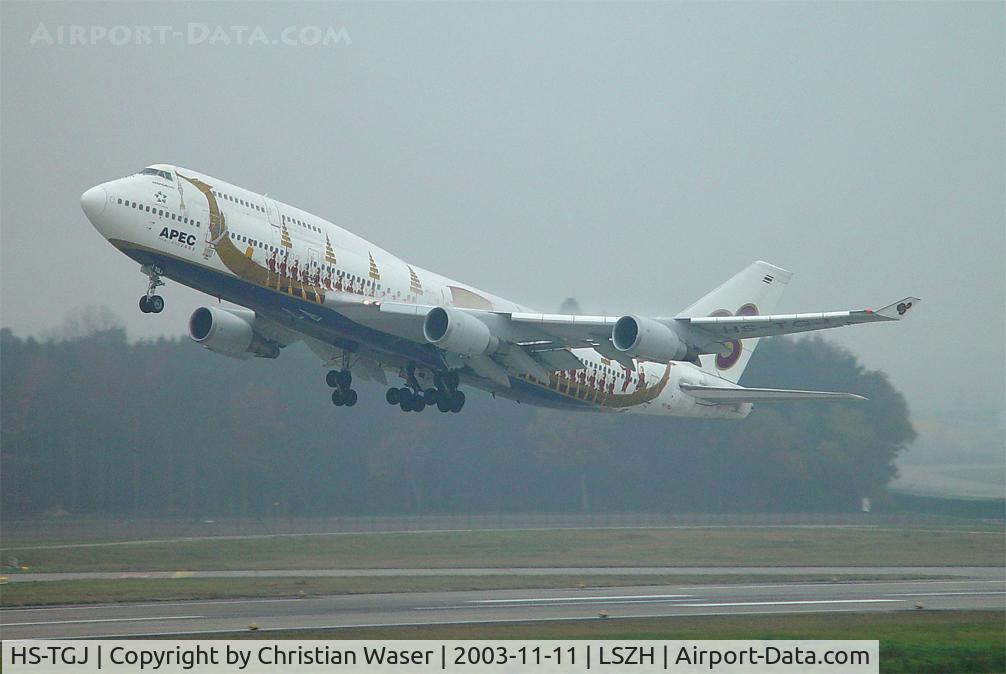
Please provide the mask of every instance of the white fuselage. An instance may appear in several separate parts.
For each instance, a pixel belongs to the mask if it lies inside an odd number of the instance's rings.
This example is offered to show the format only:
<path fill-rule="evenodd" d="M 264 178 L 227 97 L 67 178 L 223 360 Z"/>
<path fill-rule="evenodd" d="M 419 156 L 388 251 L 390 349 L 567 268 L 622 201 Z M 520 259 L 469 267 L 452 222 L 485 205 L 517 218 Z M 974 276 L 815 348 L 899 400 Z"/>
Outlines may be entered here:
<path fill-rule="evenodd" d="M 526 312 L 526 307 L 408 263 L 380 247 L 320 217 L 265 196 L 183 167 L 155 165 L 140 173 L 91 188 L 82 198 L 83 209 L 98 231 L 115 246 L 140 263 L 163 266 L 165 276 L 215 296 L 280 319 L 291 314 L 290 303 L 301 303 L 305 315 L 336 309 L 337 299 L 346 295 L 382 302 L 480 309 L 502 312 Z M 735 385 L 688 362 L 637 362 L 633 372 L 587 348 L 570 351 L 586 368 L 552 373 L 547 383 L 528 377 L 512 377 L 510 387 L 472 374 L 463 378 L 466 383 L 500 395 L 533 404 L 610 411 L 715 418 L 744 418 L 751 412 L 751 403 L 714 404 L 692 397 L 678 387 L 682 382 L 702 385 L 731 386 Z M 416 358 L 410 352 L 398 350 L 395 341 L 373 340 L 344 319 L 327 332 L 305 320 L 305 332 L 310 338 L 336 344 L 340 339 L 359 341 L 381 356 L 380 366 L 397 373 Z M 259 274 L 244 274 L 245 267 Z"/>

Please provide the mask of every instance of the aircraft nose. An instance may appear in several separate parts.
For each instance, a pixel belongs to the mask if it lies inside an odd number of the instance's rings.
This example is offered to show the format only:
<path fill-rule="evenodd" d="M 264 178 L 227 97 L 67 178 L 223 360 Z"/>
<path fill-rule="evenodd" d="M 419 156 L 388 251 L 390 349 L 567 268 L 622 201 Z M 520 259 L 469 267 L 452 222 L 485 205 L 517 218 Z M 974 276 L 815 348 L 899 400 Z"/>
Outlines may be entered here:
<path fill-rule="evenodd" d="M 80 199 L 81 207 L 88 218 L 93 223 L 98 216 L 103 212 L 106 206 L 107 198 L 107 193 L 104 187 L 100 185 L 89 189 L 82 194 Z"/>

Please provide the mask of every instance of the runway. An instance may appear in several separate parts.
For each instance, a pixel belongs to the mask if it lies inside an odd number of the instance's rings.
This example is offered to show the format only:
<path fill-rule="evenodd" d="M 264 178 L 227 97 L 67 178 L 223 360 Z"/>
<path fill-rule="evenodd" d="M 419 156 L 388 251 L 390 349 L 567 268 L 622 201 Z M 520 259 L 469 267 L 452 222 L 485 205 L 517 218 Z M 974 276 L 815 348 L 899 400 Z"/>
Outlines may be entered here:
<path fill-rule="evenodd" d="M 8 609 L 0 610 L 0 623 L 5 639 L 180 635 L 246 630 L 254 622 L 262 631 L 277 630 L 444 624 L 465 624 L 562 620 L 597 620 L 602 611 L 612 618 L 684 616 L 915 610 L 918 603 L 929 609 L 971 609 L 1006 610 L 1006 581 L 1000 568 L 995 576 L 977 573 L 976 577 L 939 580 L 892 580 L 824 583 L 794 582 L 775 583 L 641 586 L 617 588 L 400 593 L 292 598 L 274 598 Z"/>

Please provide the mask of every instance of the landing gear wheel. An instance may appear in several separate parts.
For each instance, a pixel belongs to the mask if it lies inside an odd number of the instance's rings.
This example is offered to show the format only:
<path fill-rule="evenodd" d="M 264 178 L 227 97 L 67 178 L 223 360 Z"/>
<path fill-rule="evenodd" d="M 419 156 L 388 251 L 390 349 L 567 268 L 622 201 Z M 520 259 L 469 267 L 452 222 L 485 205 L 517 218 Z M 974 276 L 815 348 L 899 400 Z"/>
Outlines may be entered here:
<path fill-rule="evenodd" d="M 412 396 L 410 391 L 409 394 L 401 396 L 399 402 L 400 409 L 404 412 L 409 412 L 413 409 L 412 405 L 413 401 Z"/>
<path fill-rule="evenodd" d="M 450 412 L 451 408 L 450 403 L 447 399 L 443 398 L 439 398 L 436 403 L 437 408 L 440 412 L 445 413 Z"/>
<path fill-rule="evenodd" d="M 350 370 L 330 370 L 326 375 L 326 382 L 330 387 L 335 388 L 337 387 L 346 390 L 351 389 L 352 377 Z"/>
<path fill-rule="evenodd" d="M 354 389 L 349 389 L 343 392 L 343 397 L 345 406 L 350 407 L 354 406 L 358 400 L 358 394 Z"/>
<path fill-rule="evenodd" d="M 423 412 L 427 405 L 424 400 L 423 396 L 415 395 L 412 404 L 412 411 L 419 412 Z"/>
<path fill-rule="evenodd" d="M 153 265 L 141 265 L 141 272 L 148 276 L 148 287 L 145 295 L 140 299 L 139 304 L 140 310 L 144 313 L 159 313 L 163 310 L 164 304 L 164 299 L 154 293 L 157 287 L 165 285 L 161 278 L 163 271 L 160 267 Z"/>
<path fill-rule="evenodd" d="M 388 404 L 393 405 L 398 405 L 400 398 L 400 394 L 399 389 L 395 388 L 389 388 L 386 393 L 386 400 Z"/>
<path fill-rule="evenodd" d="M 337 389 L 332 392 L 331 400 L 335 406 L 342 406 L 347 403 L 344 399 L 343 392 Z"/>
<path fill-rule="evenodd" d="M 438 391 L 434 388 L 427 388 L 424 393 L 423 397 L 425 404 L 431 406 L 435 403 L 437 399 L 437 395 Z"/>
<path fill-rule="evenodd" d="M 455 391 L 451 393 L 450 402 L 450 411 L 454 413 L 460 412 L 464 405 L 466 400 L 465 394 L 460 391 Z"/>

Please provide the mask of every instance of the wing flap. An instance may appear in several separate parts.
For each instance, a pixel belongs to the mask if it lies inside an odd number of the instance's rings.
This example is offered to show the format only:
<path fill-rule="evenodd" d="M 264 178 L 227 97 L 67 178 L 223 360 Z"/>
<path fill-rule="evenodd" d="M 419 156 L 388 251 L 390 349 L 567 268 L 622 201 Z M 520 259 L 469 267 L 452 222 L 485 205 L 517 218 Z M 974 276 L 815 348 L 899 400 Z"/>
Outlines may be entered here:
<path fill-rule="evenodd" d="M 680 388 L 694 397 L 710 402 L 719 403 L 766 402 L 785 400 L 818 399 L 843 400 L 868 400 L 863 396 L 851 393 L 820 391 L 789 390 L 783 389 L 716 387 L 687 384 L 681 384 Z"/>
<path fill-rule="evenodd" d="M 617 321 L 618 317 L 579 315 L 522 313 L 514 312 L 507 316 L 517 330 L 520 325 L 532 331 L 534 335 L 544 338 L 556 346 L 563 346 L 575 348 L 586 348 L 609 339 L 612 328 Z"/>
<path fill-rule="evenodd" d="M 548 382 L 550 377 L 550 373 L 546 366 L 517 346 L 510 345 L 499 354 L 499 358 L 507 369 L 515 374 L 533 377 L 539 381 Z"/>
<path fill-rule="evenodd" d="M 579 360 L 574 355 L 564 348 L 558 349 L 551 349 L 533 352 L 536 357 L 554 370 L 558 371 L 563 370 L 575 370 L 582 369 L 586 366 Z"/>

